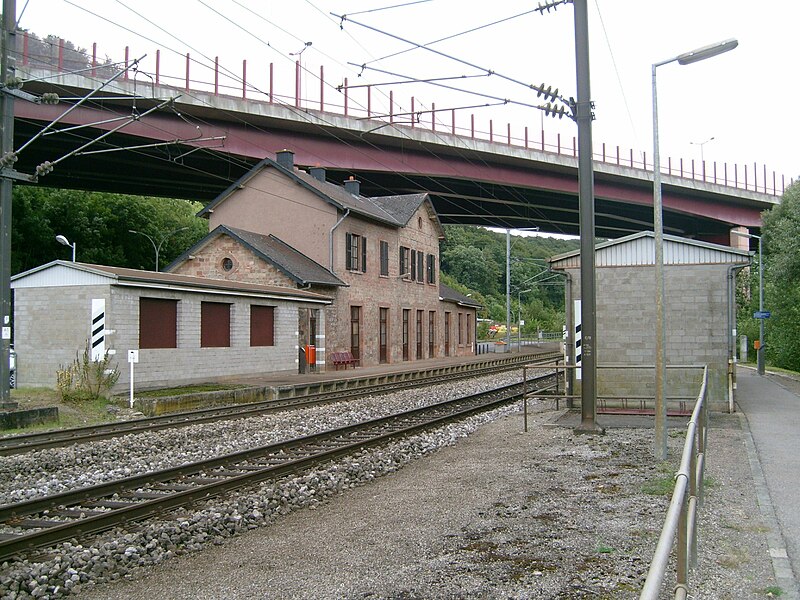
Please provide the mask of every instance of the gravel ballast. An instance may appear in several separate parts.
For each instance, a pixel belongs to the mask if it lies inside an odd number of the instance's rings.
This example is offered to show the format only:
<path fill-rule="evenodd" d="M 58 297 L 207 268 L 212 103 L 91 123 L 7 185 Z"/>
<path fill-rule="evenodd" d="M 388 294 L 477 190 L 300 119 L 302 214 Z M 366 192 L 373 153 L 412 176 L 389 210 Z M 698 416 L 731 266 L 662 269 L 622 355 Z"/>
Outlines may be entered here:
<path fill-rule="evenodd" d="M 652 493 L 674 470 L 684 437 L 676 432 L 670 439 L 670 464 L 656 464 L 651 457 L 652 429 L 609 429 L 605 436 L 574 436 L 571 429 L 549 425 L 558 414 L 546 403 L 533 403 L 530 431 L 523 434 L 518 407 L 501 409 L 300 474 L 176 512 L 168 519 L 136 525 L 135 532 L 111 531 L 84 545 L 64 544 L 45 561 L 4 564 L 0 570 L 0 598 L 55 598 L 70 595 L 98 600 L 110 598 L 637 598 L 665 515 L 669 497 Z M 711 431 L 707 475 L 711 483 L 701 515 L 700 563 L 693 587 L 701 598 L 762 598 L 775 582 L 740 429 L 715 429 Z M 69 485 L 67 476 L 52 468 L 47 475 L 59 485 Z M 315 417 L 342 410 L 324 406 Z M 382 406 L 395 400 L 384 397 L 374 401 Z"/>

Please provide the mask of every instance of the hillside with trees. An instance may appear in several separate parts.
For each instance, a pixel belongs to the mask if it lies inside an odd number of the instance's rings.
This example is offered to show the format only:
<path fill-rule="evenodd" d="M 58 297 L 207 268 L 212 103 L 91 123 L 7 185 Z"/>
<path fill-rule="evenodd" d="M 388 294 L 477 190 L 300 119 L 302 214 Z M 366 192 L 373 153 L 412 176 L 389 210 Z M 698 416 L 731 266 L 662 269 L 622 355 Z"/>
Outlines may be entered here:
<path fill-rule="evenodd" d="M 446 226 L 446 239 L 440 246 L 442 281 L 464 293 L 468 293 L 485 307 L 480 316 L 501 323 L 506 323 L 506 234 L 477 227 Z M 539 330 L 552 332 L 561 330 L 564 323 L 564 277 L 548 272 L 547 258 L 579 249 L 579 241 L 554 238 L 512 235 L 511 252 L 511 290 L 512 322 L 516 323 L 519 310 L 524 324 L 523 333 L 534 333 Z"/>

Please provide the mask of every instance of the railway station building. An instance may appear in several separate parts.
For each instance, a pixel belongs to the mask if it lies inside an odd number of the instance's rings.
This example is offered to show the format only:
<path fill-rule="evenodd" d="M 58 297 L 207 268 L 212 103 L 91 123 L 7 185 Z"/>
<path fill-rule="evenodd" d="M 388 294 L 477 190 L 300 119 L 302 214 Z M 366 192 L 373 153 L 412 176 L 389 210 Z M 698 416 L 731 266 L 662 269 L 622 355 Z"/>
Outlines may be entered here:
<path fill-rule="evenodd" d="M 735 272 L 751 264 L 749 251 L 695 240 L 664 235 L 664 263 L 666 326 L 666 393 L 668 410 L 680 409 L 683 403 L 691 408 L 699 392 L 703 366 L 709 366 L 708 388 L 710 407 L 714 410 L 728 411 L 728 374 L 735 356 Z M 655 390 L 656 307 L 655 302 L 654 233 L 645 231 L 596 245 L 596 353 L 598 406 L 652 407 Z M 550 269 L 566 274 L 568 345 L 571 365 L 580 366 L 580 251 L 550 258 Z M 574 394 L 580 394 L 580 371 L 575 369 Z"/>
<path fill-rule="evenodd" d="M 427 193 L 369 198 L 361 195 L 359 182 L 351 179 L 339 185 L 326 181 L 325 168 L 300 169 L 294 166 L 294 153 L 286 150 L 277 153 L 276 160 L 264 159 L 198 213 L 209 220 L 210 233 L 166 268 L 170 272 L 204 278 L 223 279 L 292 286 L 315 291 L 334 300 L 328 307 L 309 311 L 300 328 L 300 346 L 314 345 L 317 365 L 332 367 L 329 354 L 348 351 L 363 366 L 474 354 L 478 303 L 439 283 L 439 243 L 445 234 Z M 297 268 L 300 260 L 317 267 L 312 271 Z M 317 327 L 324 320 L 324 335 Z"/>

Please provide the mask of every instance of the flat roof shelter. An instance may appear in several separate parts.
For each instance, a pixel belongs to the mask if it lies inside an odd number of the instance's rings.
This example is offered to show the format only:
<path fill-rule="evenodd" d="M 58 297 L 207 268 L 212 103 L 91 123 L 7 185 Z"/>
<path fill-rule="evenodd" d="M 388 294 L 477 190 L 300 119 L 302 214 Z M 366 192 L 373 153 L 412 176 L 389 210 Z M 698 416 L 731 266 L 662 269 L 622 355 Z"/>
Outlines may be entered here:
<path fill-rule="evenodd" d="M 751 263 L 749 252 L 706 242 L 664 235 L 664 257 L 667 379 L 666 392 L 668 411 L 691 406 L 697 395 L 703 366 L 707 364 L 709 371 L 709 399 L 712 410 L 728 410 L 727 379 L 730 360 L 734 358 L 735 300 L 735 272 Z M 655 245 L 653 232 L 642 232 L 596 245 L 596 344 L 598 409 L 608 406 L 653 409 L 655 394 L 656 307 L 655 302 Z M 570 364 L 580 367 L 580 252 L 572 252 L 550 258 L 550 269 L 566 274 L 568 358 Z M 580 369 L 574 369 L 573 394 L 580 395 Z"/>
<path fill-rule="evenodd" d="M 331 303 L 330 297 L 300 289 L 72 262 L 54 261 L 12 277 L 14 304 L 14 339 L 17 356 L 17 386 L 56 387 L 56 370 L 71 363 L 88 345 L 94 359 L 109 354 L 120 375 L 115 392 L 129 387 L 128 351 L 138 350 L 134 379 L 136 387 L 168 387 L 196 383 L 221 381 L 279 371 L 297 372 L 299 364 L 298 319 L 302 308 L 321 309 Z M 322 318 L 318 325 L 324 335 L 324 322 Z"/>

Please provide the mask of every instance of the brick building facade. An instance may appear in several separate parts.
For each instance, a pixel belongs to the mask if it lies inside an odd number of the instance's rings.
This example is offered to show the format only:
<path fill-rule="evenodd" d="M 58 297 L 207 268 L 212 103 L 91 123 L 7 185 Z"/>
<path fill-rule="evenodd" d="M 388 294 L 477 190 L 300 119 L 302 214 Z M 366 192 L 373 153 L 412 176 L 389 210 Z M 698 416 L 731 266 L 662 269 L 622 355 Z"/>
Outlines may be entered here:
<path fill-rule="evenodd" d="M 198 213 L 209 220 L 210 234 L 168 266 L 166 270 L 180 274 L 299 286 L 332 297 L 334 302 L 325 309 L 325 338 L 312 325 L 317 316 L 310 314 L 301 332 L 301 344 L 314 344 L 317 349 L 317 361 L 324 364 L 331 351 L 350 351 L 363 366 L 439 357 L 471 355 L 475 352 L 475 321 L 478 304 L 439 284 L 439 243 L 445 234 L 427 193 L 371 198 L 360 195 L 359 182 L 350 179 L 341 186 L 326 182 L 324 169 L 300 170 L 293 165 L 293 152 L 281 151 L 275 161 L 266 158 Z M 300 257 L 316 266 L 314 273 L 297 268 Z M 290 259 L 269 250 L 270 243 L 294 254 Z"/>

